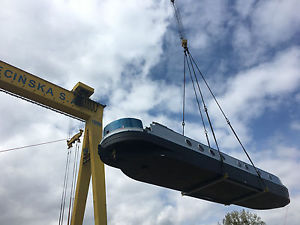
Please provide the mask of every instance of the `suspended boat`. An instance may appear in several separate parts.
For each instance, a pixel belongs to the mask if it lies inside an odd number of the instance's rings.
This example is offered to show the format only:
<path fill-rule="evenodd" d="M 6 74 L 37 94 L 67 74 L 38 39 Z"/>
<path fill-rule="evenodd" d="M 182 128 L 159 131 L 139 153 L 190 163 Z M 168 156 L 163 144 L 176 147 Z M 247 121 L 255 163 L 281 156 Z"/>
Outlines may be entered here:
<path fill-rule="evenodd" d="M 278 177 L 261 169 L 255 168 L 251 165 L 207 146 L 192 139 L 175 132 L 168 128 L 158 123 L 153 122 L 150 126 L 143 129 L 143 124 L 139 119 L 127 118 L 114 121 L 104 128 L 104 136 L 99 146 L 99 154 L 102 161 L 107 165 L 121 169 L 126 175 L 136 180 L 180 191 L 184 195 L 219 203 L 227 205 L 233 204 L 254 209 L 270 209 L 282 207 L 290 203 L 289 194 L 287 188 L 283 185 Z"/>

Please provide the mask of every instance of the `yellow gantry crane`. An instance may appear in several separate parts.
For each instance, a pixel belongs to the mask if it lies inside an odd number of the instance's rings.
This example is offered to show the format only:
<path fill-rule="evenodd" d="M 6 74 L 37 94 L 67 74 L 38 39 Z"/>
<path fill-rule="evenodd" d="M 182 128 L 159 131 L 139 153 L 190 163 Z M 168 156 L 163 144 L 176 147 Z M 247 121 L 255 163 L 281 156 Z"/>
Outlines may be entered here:
<path fill-rule="evenodd" d="M 94 89 L 80 82 L 75 85 L 71 92 L 63 88 L 22 70 L 17 68 L 0 60 L 0 90 L 10 94 L 53 110 L 67 115 L 85 122 L 85 129 L 77 183 L 76 188 L 74 204 L 71 221 L 71 225 L 78 225 L 82 224 L 85 210 L 90 180 L 92 178 L 93 197 L 95 225 L 107 225 L 106 201 L 104 164 L 98 155 L 98 145 L 102 138 L 102 126 L 103 110 L 105 106 L 88 98 L 94 93 Z M 69 141 L 68 146 L 72 145 L 72 140 Z"/>

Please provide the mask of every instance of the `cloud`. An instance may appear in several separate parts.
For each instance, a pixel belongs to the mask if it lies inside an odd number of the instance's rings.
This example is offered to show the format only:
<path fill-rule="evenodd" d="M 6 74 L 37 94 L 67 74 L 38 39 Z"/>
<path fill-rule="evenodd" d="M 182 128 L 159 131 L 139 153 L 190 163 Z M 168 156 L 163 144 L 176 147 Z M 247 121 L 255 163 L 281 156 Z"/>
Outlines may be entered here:
<path fill-rule="evenodd" d="M 268 110 L 278 110 L 282 102 L 286 101 L 287 96 L 295 91 L 299 88 L 300 80 L 300 68 L 298 64 L 300 53 L 299 48 L 295 47 L 286 50 L 279 53 L 271 60 L 241 71 L 226 82 L 226 90 L 218 94 L 217 98 L 229 120 L 243 141 L 245 143 L 246 143 L 252 140 L 250 132 L 252 132 L 248 122 L 263 115 Z M 233 137 L 232 132 L 230 131 L 224 118 L 214 101 L 211 98 L 208 104 L 209 112 L 213 120 L 213 124 L 216 128 L 217 136 L 224 148 L 233 148 L 239 146 L 237 141 Z M 218 90 L 218 86 L 223 86 L 223 83 L 215 83 L 213 90 Z"/>
<path fill-rule="evenodd" d="M 181 133 L 182 73 L 182 55 L 178 56 L 181 49 L 177 48 L 179 42 L 174 35 L 174 22 L 168 1 L 156 0 L 137 1 L 129 0 L 123 1 L 111 0 L 95 1 L 38 1 L 28 0 L 23 2 L 3 0 L 0 12 L 0 25 L 3 34 L 0 38 L 0 59 L 69 89 L 71 89 L 79 80 L 95 88 L 94 99 L 108 105 L 104 113 L 104 124 L 121 117 L 140 117 L 146 127 L 155 120 Z M 289 224 L 298 224 L 299 201 L 298 174 L 290 172 L 297 170 L 299 162 L 299 150 L 292 142 L 284 146 L 272 142 L 258 153 L 253 143 L 253 132 L 251 125 L 267 111 L 279 110 L 292 95 L 298 99 L 299 79 L 299 65 L 300 51 L 296 41 L 292 41 L 298 31 L 297 26 L 299 20 L 296 1 L 249 2 L 230 5 L 226 1 L 217 0 L 198 3 L 192 1 L 178 2 L 192 50 L 208 72 L 208 79 L 233 125 L 246 143 L 258 165 L 277 174 L 290 189 L 292 201 L 287 214 Z M 57 224 L 58 219 L 67 146 L 63 143 L 17 151 L 1 155 L 0 208 L 4 214 L 0 217 L 0 224 Z M 228 207 L 188 197 L 183 197 L 177 192 L 137 182 L 128 178 L 119 170 L 106 167 L 108 224 L 216 224 L 227 212 L 237 208 L 233 206 Z M 0 130 L 1 149 L 14 147 L 67 137 L 78 131 L 84 124 L 1 93 L 0 98 L 1 123 Z M 187 116 L 186 135 L 205 142 L 200 121 L 195 119 L 198 114 L 190 82 L 188 83 L 187 98 Z M 236 144 L 209 97 L 209 109 L 222 145 L 234 155 L 245 159 L 235 150 Z M 285 213 L 285 208 L 265 212 L 257 211 L 270 224 L 279 224 Z M 92 195 L 90 190 L 84 224 L 93 224 Z M 298 130 L 297 121 L 289 128 Z M 154 70 L 157 65 L 163 66 Z"/>
<path fill-rule="evenodd" d="M 254 160 L 260 168 L 262 168 L 268 171 L 272 171 L 272 173 L 280 177 L 284 185 L 286 185 L 289 190 L 290 197 L 291 203 L 283 209 L 276 209 L 268 211 L 257 211 L 257 215 L 258 214 L 265 220 L 267 224 L 271 224 L 278 225 L 283 224 L 285 220 L 287 224 L 296 224 L 299 219 L 298 215 L 300 194 L 299 189 L 299 182 L 300 178 L 299 173 L 295 172 L 299 170 L 300 153 L 299 148 L 285 146 L 275 141 L 272 144 L 272 149 L 263 149 L 259 152 L 254 155 Z"/>
<path fill-rule="evenodd" d="M 253 12 L 252 21 L 254 29 L 253 31 L 256 37 L 268 45 L 274 46 L 279 43 L 287 41 L 295 36 L 298 32 L 297 28 L 300 24 L 300 17 L 298 12 L 300 8 L 299 1 L 295 0 L 284 1 L 277 0 L 273 1 L 264 2 L 266 1 L 261 1 L 257 3 L 255 11 Z"/>
<path fill-rule="evenodd" d="M 235 3 L 235 9 L 238 13 L 242 20 L 243 19 L 244 19 L 250 16 L 253 11 L 255 4 L 255 0 L 250 0 L 252 1 L 243 2 L 239 2 L 239 1 Z"/>
<path fill-rule="evenodd" d="M 300 131 L 300 121 L 293 121 L 290 125 L 291 129 L 295 130 L 296 131 Z"/>

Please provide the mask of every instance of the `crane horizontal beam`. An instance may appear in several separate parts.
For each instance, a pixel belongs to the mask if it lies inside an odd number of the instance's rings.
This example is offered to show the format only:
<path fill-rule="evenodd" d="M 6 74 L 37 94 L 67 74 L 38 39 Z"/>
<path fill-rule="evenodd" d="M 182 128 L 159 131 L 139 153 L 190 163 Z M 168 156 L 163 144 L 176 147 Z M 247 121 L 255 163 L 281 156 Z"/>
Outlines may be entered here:
<path fill-rule="evenodd" d="M 63 88 L 45 80 L 22 70 L 6 63 L 0 60 L 0 88 L 13 94 L 53 109 L 60 112 L 70 115 L 73 117 L 83 120 L 87 120 L 97 113 L 98 109 L 102 111 L 105 106 L 90 99 L 89 98 L 93 91 L 93 89 L 86 85 L 78 82 L 71 92 Z"/>

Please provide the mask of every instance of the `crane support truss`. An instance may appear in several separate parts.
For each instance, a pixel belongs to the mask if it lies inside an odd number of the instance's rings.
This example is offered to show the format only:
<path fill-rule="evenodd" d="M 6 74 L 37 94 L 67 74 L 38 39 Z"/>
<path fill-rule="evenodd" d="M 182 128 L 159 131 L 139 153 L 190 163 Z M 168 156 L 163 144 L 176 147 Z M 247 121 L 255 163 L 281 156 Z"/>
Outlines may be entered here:
<path fill-rule="evenodd" d="M 74 88 L 70 91 L 6 63 L 0 60 L 0 89 L 4 91 L 38 104 L 70 116 L 85 122 L 85 129 L 78 178 L 76 186 L 75 198 L 71 221 L 71 225 L 79 225 L 83 223 L 83 219 L 90 181 L 91 177 L 92 179 L 95 225 L 107 225 L 105 179 L 104 166 L 98 155 L 98 145 L 102 138 L 102 126 L 103 110 L 105 106 L 88 98 L 93 94 L 94 89 L 80 82 L 76 84 Z"/>

